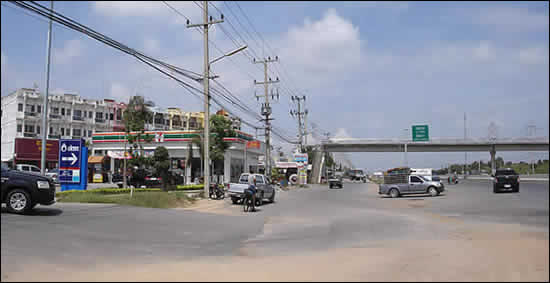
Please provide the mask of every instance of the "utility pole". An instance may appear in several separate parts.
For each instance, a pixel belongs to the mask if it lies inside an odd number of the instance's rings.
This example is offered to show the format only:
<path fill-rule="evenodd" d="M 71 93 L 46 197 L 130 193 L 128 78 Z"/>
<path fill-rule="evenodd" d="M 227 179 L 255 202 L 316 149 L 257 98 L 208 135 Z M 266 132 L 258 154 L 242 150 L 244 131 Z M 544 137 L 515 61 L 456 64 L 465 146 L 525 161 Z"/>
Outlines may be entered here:
<path fill-rule="evenodd" d="M 307 121 L 308 109 L 306 109 L 305 102 L 305 98 L 304 101 L 304 132 L 305 146 L 307 147 L 308 144 L 307 139 L 308 134 L 307 125 Z"/>
<path fill-rule="evenodd" d="M 265 175 L 271 178 L 271 155 L 270 132 L 271 128 L 270 121 L 274 119 L 269 117 L 272 113 L 269 100 L 270 95 L 273 101 L 275 98 L 279 99 L 278 90 L 276 94 L 272 92 L 269 96 L 268 89 L 268 85 L 274 83 L 279 83 L 279 79 L 277 76 L 276 80 L 268 79 L 268 63 L 278 62 L 278 55 L 274 59 L 270 57 L 259 60 L 253 59 L 254 64 L 260 63 L 264 65 L 264 82 L 258 82 L 254 79 L 254 84 L 257 85 L 264 84 L 264 95 L 256 95 L 257 101 L 261 97 L 265 97 L 265 103 L 262 104 L 262 114 L 266 118 L 262 120 L 265 122 Z"/>
<path fill-rule="evenodd" d="M 52 31 L 52 20 L 50 17 L 48 28 L 47 46 L 46 67 L 46 72 L 45 93 L 43 94 L 42 131 L 41 157 L 41 175 L 45 175 L 46 166 L 47 150 L 48 121 L 48 98 L 49 90 L 50 68 L 51 51 Z M 53 1 L 50 1 L 50 15 L 53 11 Z"/>
<path fill-rule="evenodd" d="M 306 111 L 302 111 L 301 109 L 301 105 L 302 101 L 305 102 L 306 98 L 305 96 L 299 97 L 301 96 L 291 96 L 291 100 L 295 102 L 297 102 L 297 110 L 291 110 L 290 112 L 291 116 L 297 116 L 298 120 L 298 127 L 299 143 L 299 147 L 301 153 L 303 150 L 303 133 L 302 118 L 305 114 L 306 116 Z"/>
<path fill-rule="evenodd" d="M 210 71 L 208 30 L 210 25 L 224 22 L 222 13 L 221 20 L 213 20 L 212 16 L 208 17 L 208 1 L 203 1 L 203 24 L 190 24 L 189 20 L 187 20 L 187 28 L 203 26 L 204 46 L 204 74 L 202 79 L 204 90 L 204 133 L 203 144 L 204 158 L 203 162 L 204 182 L 204 193 L 205 197 L 209 195 L 210 177 L 209 138 L 210 137 L 209 130 L 209 112 L 210 100 L 209 89 Z"/>
<path fill-rule="evenodd" d="M 468 178 L 467 177 L 466 171 L 467 163 L 467 152 L 463 153 L 465 154 L 465 160 L 463 174 L 464 172 L 464 179 Z M 464 141 L 466 141 L 466 112 L 464 112 Z"/>

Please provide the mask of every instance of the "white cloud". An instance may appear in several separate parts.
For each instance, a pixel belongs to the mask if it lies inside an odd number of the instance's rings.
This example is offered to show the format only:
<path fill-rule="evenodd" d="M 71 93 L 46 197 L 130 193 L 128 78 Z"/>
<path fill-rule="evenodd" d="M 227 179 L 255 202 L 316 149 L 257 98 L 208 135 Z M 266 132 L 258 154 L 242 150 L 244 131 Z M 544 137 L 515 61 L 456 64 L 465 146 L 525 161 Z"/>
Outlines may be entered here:
<path fill-rule="evenodd" d="M 548 15 L 531 11 L 525 7 L 486 7 L 479 10 L 478 14 L 474 14 L 474 19 L 477 23 L 495 27 L 504 32 L 516 32 L 532 30 L 548 29 L 548 22 L 549 20 Z"/>
<path fill-rule="evenodd" d="M 1 51 L 1 71 L 2 73 L 5 72 L 6 61 L 6 57 L 3 51 Z"/>
<path fill-rule="evenodd" d="M 345 128 L 339 128 L 334 135 L 334 138 L 351 138 L 351 136 L 347 131 Z"/>
<path fill-rule="evenodd" d="M 529 48 L 521 49 L 519 52 L 519 59 L 521 63 L 528 64 L 541 64 L 548 63 L 549 58 L 548 57 L 548 49 L 547 49 L 540 47 L 531 47 L 533 48 Z"/>
<path fill-rule="evenodd" d="M 318 75 L 323 74 L 331 76 L 337 72 L 348 71 L 360 66 L 361 60 L 361 50 L 362 40 L 360 39 L 359 28 L 355 26 L 348 20 L 339 16 L 335 9 L 328 9 L 320 20 L 312 22 L 310 19 L 306 18 L 302 26 L 294 27 L 290 28 L 286 35 L 275 44 L 280 47 L 280 57 L 298 73 L 303 74 L 308 74 L 317 81 L 319 81 Z"/>
<path fill-rule="evenodd" d="M 64 45 L 61 49 L 57 48 L 53 50 L 52 59 L 55 64 L 65 64 L 69 63 L 74 59 L 82 54 L 83 54 L 85 47 L 81 39 L 72 39 L 66 41 Z"/>
<path fill-rule="evenodd" d="M 122 102 L 128 102 L 131 95 L 131 90 L 127 87 L 120 83 L 116 82 L 111 84 L 110 92 L 109 93 L 111 98 L 115 99 L 117 101 Z"/>
<path fill-rule="evenodd" d="M 105 16 L 116 18 L 119 17 L 147 17 L 164 21 L 168 19 L 175 24 L 186 24 L 186 19 L 178 14 L 160 1 L 96 1 L 93 5 L 94 11 Z M 190 19 L 193 22 L 197 22 L 201 21 L 202 9 L 197 6 L 191 1 L 167 1 L 168 4 Z"/>
<path fill-rule="evenodd" d="M 475 58 L 484 61 L 492 59 L 495 55 L 495 51 L 488 41 L 483 41 L 481 42 L 480 42 L 479 46 L 473 48 L 473 53 Z"/>
<path fill-rule="evenodd" d="M 158 53 L 160 50 L 160 44 L 158 40 L 150 38 L 146 38 L 143 43 L 144 47 L 144 50 L 149 53 Z"/>

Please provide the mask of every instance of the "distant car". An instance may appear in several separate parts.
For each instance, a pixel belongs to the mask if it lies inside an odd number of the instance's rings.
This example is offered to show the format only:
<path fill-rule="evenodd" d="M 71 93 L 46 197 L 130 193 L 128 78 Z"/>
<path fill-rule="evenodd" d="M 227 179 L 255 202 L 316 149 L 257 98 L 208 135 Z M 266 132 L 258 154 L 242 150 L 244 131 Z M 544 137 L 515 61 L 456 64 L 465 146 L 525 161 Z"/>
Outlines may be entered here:
<path fill-rule="evenodd" d="M 334 187 L 343 188 L 343 179 L 341 175 L 336 175 L 329 177 L 329 181 L 328 179 L 329 184 L 329 188 L 332 189 Z"/>
<path fill-rule="evenodd" d="M 0 177 L 1 181 L 1 202 L 6 204 L 8 212 L 20 214 L 25 214 L 32 210 L 37 204 L 48 205 L 55 203 L 55 191 L 56 189 L 51 178 L 34 173 L 16 170 L 11 170 L 2 164 Z"/>
<path fill-rule="evenodd" d="M 41 173 L 41 169 L 38 167 L 34 165 L 26 164 L 16 164 L 16 165 L 15 169 L 19 171 L 27 172 L 31 173 L 35 173 L 39 174 Z"/>
<path fill-rule="evenodd" d="M 410 175 L 406 176 L 408 181 L 407 183 L 383 184 L 379 184 L 379 194 L 383 194 L 388 195 L 394 198 L 407 194 L 421 194 L 428 193 L 434 197 L 438 195 L 445 190 L 443 185 L 441 182 L 433 181 L 429 181 L 419 176 Z"/>
<path fill-rule="evenodd" d="M 58 177 L 59 175 L 59 170 L 58 168 L 54 168 L 56 169 L 48 170 L 45 174 L 45 175 L 51 178 L 54 182 L 55 183 L 59 183 Z"/>
<path fill-rule="evenodd" d="M 514 170 L 510 168 L 504 169 L 497 169 L 495 173 L 492 177 L 493 177 L 493 192 L 498 193 L 507 190 L 514 192 L 519 192 L 520 181 L 520 177 Z"/>

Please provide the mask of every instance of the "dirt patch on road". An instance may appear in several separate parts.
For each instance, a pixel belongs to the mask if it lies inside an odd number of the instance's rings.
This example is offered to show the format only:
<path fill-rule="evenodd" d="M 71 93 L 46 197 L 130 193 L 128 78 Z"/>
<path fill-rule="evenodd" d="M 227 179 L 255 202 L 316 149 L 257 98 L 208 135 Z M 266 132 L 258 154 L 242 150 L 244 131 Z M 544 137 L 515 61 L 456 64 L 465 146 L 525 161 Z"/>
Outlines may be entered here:
<path fill-rule="evenodd" d="M 449 234 L 440 234 L 421 240 L 403 240 L 381 241 L 373 246 L 372 242 L 356 245 L 352 248 L 339 248 L 310 253 L 291 254 L 284 256 L 257 257 L 245 245 L 238 256 L 206 258 L 179 262 L 169 262 L 154 264 L 129 264 L 89 266 L 85 271 L 68 266 L 27 264 L 26 268 L 34 272 L 3 273 L 2 280 L 59 281 L 218 281 L 471 281 L 549 281 L 548 231 L 528 230 L 518 225 L 491 224 L 464 226 Z M 242 271 L 247 267 L 260 267 Z M 93 261 L 101 262 L 100 258 Z"/>
<path fill-rule="evenodd" d="M 243 213 L 242 206 L 238 205 L 232 205 L 229 200 L 225 199 L 220 200 L 204 199 L 197 199 L 194 203 L 185 207 L 177 208 L 175 209 L 190 210 L 205 213 L 219 214 L 224 215 L 230 215 L 234 216 L 239 215 L 244 215 Z"/>

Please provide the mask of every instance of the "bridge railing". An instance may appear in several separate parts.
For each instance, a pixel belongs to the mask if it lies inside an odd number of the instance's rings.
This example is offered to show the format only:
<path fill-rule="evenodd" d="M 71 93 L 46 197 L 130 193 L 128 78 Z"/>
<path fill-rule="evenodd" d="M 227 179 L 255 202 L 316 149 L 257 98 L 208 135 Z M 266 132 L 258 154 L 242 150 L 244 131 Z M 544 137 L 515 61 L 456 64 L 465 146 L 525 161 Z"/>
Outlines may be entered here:
<path fill-rule="evenodd" d="M 514 137 L 510 138 L 465 138 L 433 138 L 428 141 L 413 141 L 409 139 L 395 138 L 384 139 L 374 138 L 332 138 L 328 140 L 322 140 L 320 144 L 330 144 L 334 143 L 341 144 L 402 144 L 406 143 L 411 144 L 511 144 L 509 143 L 516 144 L 549 143 L 549 137 Z"/>

